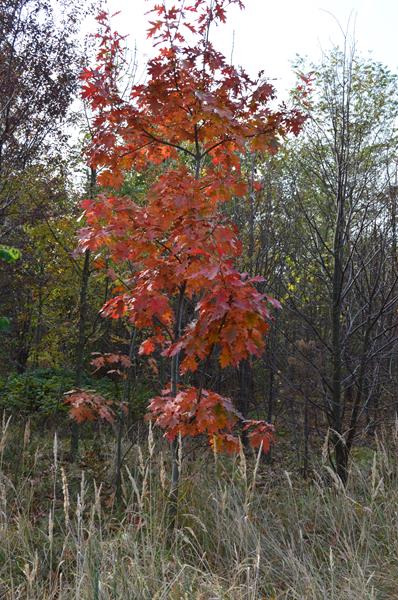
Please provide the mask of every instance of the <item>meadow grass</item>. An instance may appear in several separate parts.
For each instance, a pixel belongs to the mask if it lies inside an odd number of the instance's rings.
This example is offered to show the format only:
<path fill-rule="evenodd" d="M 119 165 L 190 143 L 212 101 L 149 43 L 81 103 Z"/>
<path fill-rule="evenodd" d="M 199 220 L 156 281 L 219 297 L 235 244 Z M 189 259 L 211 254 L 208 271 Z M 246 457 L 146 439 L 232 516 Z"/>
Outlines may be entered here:
<path fill-rule="evenodd" d="M 123 471 L 123 502 L 116 506 L 112 485 L 113 443 L 104 435 L 83 447 L 81 460 L 76 466 L 66 462 L 67 439 L 31 431 L 28 423 L 24 429 L 4 419 L 0 439 L 0 598 L 7 600 L 128 600 L 272 600 L 377 600 L 398 598 L 398 435 L 390 435 L 388 442 L 376 440 L 374 450 L 365 450 L 351 466 L 349 486 L 345 490 L 327 465 L 318 464 L 311 479 L 305 481 L 298 475 L 266 463 L 258 457 L 241 454 L 235 458 L 216 456 L 204 449 L 184 449 L 187 458 L 181 458 L 181 478 L 176 531 L 168 530 L 168 447 L 162 440 L 155 440 L 151 432 L 141 444 L 134 445 L 128 453 Z"/>

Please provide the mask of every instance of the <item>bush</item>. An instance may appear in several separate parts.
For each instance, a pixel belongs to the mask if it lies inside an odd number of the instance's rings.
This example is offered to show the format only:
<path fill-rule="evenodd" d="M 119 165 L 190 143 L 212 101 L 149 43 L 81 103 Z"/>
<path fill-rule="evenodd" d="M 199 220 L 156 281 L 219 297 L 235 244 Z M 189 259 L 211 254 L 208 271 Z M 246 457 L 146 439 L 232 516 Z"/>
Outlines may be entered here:
<path fill-rule="evenodd" d="M 57 414 L 67 412 L 67 408 L 63 402 L 63 394 L 74 387 L 74 375 L 71 371 L 59 369 L 37 369 L 20 374 L 12 374 L 6 379 L 0 380 L 0 409 L 20 414 L 37 414 L 43 416 L 53 416 Z M 82 387 L 93 389 L 105 396 L 114 397 L 114 386 L 112 382 L 106 379 L 96 380 L 86 375 L 83 378 Z"/>
<path fill-rule="evenodd" d="M 0 411 L 4 410 L 15 414 L 22 415 L 49 417 L 67 413 L 69 408 L 63 402 L 65 392 L 74 388 L 75 377 L 73 372 L 65 369 L 42 369 L 29 370 L 22 374 L 13 373 L 7 378 L 0 378 Z M 96 378 L 84 373 L 81 387 L 92 390 L 109 399 L 118 399 L 115 383 L 107 377 Z M 147 404 L 154 392 L 144 384 L 140 383 L 135 385 L 132 391 L 131 407 L 134 418 L 141 418 L 146 411 Z"/>

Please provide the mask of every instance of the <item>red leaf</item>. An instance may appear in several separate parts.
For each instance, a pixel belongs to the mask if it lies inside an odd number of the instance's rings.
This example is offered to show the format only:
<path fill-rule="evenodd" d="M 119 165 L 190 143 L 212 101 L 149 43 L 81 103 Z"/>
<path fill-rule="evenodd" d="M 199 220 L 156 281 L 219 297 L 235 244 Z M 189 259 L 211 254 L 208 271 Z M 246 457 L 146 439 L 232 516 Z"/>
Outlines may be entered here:
<path fill-rule="evenodd" d="M 151 339 L 148 339 L 141 343 L 138 353 L 141 355 L 148 355 L 152 354 L 155 349 L 155 345 Z"/>

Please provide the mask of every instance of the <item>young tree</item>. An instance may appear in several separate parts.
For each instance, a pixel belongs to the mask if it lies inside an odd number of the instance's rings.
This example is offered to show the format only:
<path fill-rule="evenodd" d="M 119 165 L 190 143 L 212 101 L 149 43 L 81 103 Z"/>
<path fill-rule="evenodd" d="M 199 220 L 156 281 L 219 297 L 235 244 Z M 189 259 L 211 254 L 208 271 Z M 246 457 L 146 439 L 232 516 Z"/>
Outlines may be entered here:
<path fill-rule="evenodd" d="M 245 72 L 230 65 L 210 42 L 210 28 L 226 21 L 226 7 L 231 4 L 243 5 L 240 0 L 196 0 L 188 6 L 181 2 L 169 9 L 165 3 L 154 5 L 148 34 L 159 52 L 148 64 L 148 78 L 144 84 L 133 85 L 127 97 L 123 97 L 118 87 L 122 38 L 111 30 L 107 15 L 103 12 L 98 18 L 102 28 L 97 67 L 83 71 L 83 94 L 95 112 L 93 141 L 88 149 L 91 166 L 99 171 L 98 181 L 103 187 L 116 189 L 121 185 L 125 173 L 131 170 L 147 173 L 152 179 L 144 205 L 110 190 L 83 203 L 86 225 L 80 235 L 80 248 L 103 253 L 112 267 L 114 282 L 113 296 L 102 309 L 103 316 L 127 319 L 134 327 L 151 333 L 140 346 L 141 355 L 152 355 L 156 350 L 172 360 L 170 383 L 160 396 L 154 398 L 149 407 L 152 417 L 174 444 L 177 436 L 206 434 L 217 449 L 236 450 L 240 442 L 232 430 L 241 417 L 231 400 L 205 388 L 206 371 L 211 356 L 216 355 L 222 368 L 262 355 L 270 318 L 270 305 L 278 306 L 278 302 L 258 291 L 255 286 L 260 279 L 237 271 L 235 265 L 242 251 L 238 233 L 225 216 L 221 207 L 233 198 L 244 195 L 248 189 L 241 172 L 241 154 L 249 151 L 276 153 L 282 138 L 291 132 L 299 132 L 304 117 L 296 110 L 270 109 L 276 92 L 261 74 L 253 81 Z M 242 419 L 251 446 L 268 450 L 272 436 L 272 427 L 266 423 Z M 178 472 L 175 456 L 172 477 L 172 497 L 176 495 Z"/>

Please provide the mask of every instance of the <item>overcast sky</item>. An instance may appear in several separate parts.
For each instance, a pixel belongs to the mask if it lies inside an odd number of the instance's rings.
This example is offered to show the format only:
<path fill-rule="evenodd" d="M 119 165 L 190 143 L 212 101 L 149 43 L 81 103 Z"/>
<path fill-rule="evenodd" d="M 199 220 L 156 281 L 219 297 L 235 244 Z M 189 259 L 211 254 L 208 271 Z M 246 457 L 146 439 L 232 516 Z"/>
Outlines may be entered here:
<path fill-rule="evenodd" d="M 229 12 L 230 17 L 226 25 L 213 30 L 213 40 L 218 48 L 230 57 L 234 37 L 233 63 L 242 65 L 252 75 L 262 68 L 270 78 L 276 79 L 275 83 L 280 90 L 285 89 L 293 84 L 291 63 L 296 54 L 307 55 L 316 62 L 320 59 L 323 50 L 327 50 L 333 44 L 341 43 L 343 38 L 339 25 L 345 30 L 349 21 L 351 35 L 354 30 L 358 48 L 363 55 L 370 51 L 373 58 L 389 66 L 392 71 L 398 71 L 398 0 L 245 0 L 246 9 L 242 12 L 234 6 Z M 111 12 L 121 11 L 121 15 L 114 18 L 115 28 L 122 33 L 129 34 L 130 46 L 137 45 L 139 62 L 142 70 L 146 60 L 152 53 L 146 35 L 148 17 L 144 13 L 155 3 L 150 0 L 107 0 Z"/>

